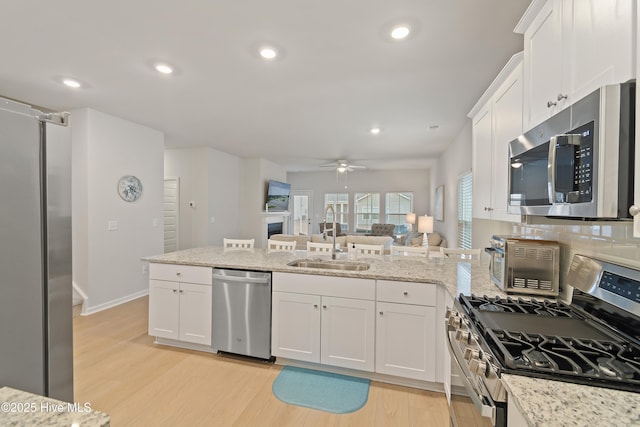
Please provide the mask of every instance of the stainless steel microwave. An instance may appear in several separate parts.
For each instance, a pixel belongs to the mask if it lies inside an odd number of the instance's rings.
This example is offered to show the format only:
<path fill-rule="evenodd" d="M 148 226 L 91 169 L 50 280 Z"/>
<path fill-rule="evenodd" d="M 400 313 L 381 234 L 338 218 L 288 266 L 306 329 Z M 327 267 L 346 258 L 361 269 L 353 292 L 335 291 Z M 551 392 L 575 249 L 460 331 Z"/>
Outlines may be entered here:
<path fill-rule="evenodd" d="M 592 219 L 626 219 L 631 217 L 628 211 L 633 201 L 633 183 L 635 132 L 635 80 L 626 83 L 602 87 L 520 136 L 509 144 L 509 189 L 508 212 L 517 214 Z"/>

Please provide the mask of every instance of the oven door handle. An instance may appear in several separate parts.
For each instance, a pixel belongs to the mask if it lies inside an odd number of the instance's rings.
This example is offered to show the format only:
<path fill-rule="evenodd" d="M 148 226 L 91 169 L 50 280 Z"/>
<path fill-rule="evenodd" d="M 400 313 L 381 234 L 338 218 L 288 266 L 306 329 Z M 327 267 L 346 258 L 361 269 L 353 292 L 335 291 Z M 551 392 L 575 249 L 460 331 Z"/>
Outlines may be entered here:
<path fill-rule="evenodd" d="M 474 405 L 478 410 L 482 417 L 489 418 L 491 419 L 493 425 L 495 425 L 496 419 L 496 407 L 492 404 L 487 405 L 483 400 L 483 398 L 473 386 L 470 381 L 471 374 L 467 367 L 460 363 L 456 355 L 451 342 L 451 335 L 447 330 L 447 342 L 451 359 L 455 361 L 458 368 L 462 375 L 463 384 L 465 389 L 468 393 Z"/>

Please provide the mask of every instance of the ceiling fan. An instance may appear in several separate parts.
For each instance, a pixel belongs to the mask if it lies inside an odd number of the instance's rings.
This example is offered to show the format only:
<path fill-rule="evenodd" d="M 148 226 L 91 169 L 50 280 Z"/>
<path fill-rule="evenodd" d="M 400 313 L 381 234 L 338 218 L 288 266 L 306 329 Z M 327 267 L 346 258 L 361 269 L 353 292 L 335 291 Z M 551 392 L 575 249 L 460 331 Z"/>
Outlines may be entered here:
<path fill-rule="evenodd" d="M 351 164 L 346 160 L 338 160 L 331 163 L 320 165 L 320 167 L 331 168 L 335 168 L 338 174 L 339 173 L 352 172 L 357 169 L 365 169 L 366 167 L 362 165 Z"/>

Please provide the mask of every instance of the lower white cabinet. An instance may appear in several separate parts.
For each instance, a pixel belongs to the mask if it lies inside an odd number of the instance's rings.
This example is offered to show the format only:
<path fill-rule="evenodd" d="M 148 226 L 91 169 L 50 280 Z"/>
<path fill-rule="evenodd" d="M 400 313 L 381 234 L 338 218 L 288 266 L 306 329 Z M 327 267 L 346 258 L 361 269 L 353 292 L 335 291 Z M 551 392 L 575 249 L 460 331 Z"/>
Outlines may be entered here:
<path fill-rule="evenodd" d="M 206 267 L 173 265 L 167 264 L 150 264 L 149 299 L 149 322 L 148 333 L 153 336 L 203 345 L 211 345 L 211 326 L 212 300 L 211 269 Z M 193 282 L 187 282 L 182 280 L 188 280 Z"/>
<path fill-rule="evenodd" d="M 309 362 L 320 363 L 320 309 L 321 297 L 317 295 L 300 294 L 285 292 L 272 292 L 272 355 Z"/>
<path fill-rule="evenodd" d="M 379 373 L 432 382 L 436 379 L 437 352 L 439 348 L 436 332 L 437 322 L 437 306 L 436 286 L 432 284 L 399 282 L 391 281 L 377 281 L 376 324 L 376 362 L 375 371 Z"/>
<path fill-rule="evenodd" d="M 281 273 L 274 273 L 272 281 L 273 290 L 272 299 L 272 352 L 273 356 L 372 372 L 374 371 L 375 336 L 375 285 L 373 280 Z"/>

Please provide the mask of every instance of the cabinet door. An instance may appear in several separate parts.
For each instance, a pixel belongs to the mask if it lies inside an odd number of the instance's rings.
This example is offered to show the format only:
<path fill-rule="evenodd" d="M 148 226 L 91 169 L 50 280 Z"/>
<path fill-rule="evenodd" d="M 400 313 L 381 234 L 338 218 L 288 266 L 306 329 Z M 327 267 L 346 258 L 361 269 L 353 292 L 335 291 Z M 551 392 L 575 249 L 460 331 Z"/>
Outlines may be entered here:
<path fill-rule="evenodd" d="M 149 322 L 148 333 L 153 336 L 172 339 L 179 339 L 179 283 L 175 282 L 155 280 L 151 279 L 149 289 Z"/>
<path fill-rule="evenodd" d="M 564 30 L 562 37 L 567 40 L 566 47 L 568 51 L 564 56 L 569 62 L 567 80 L 569 85 L 563 94 L 568 95 L 568 102 L 574 103 L 603 85 L 624 82 L 634 77 L 634 19 L 634 0 L 564 0 L 562 25 Z"/>
<path fill-rule="evenodd" d="M 436 347 L 436 307 L 378 302 L 377 306 L 376 359 L 376 372 L 420 380 L 435 381 Z"/>
<path fill-rule="evenodd" d="M 180 283 L 180 302 L 179 340 L 205 345 L 211 345 L 211 325 L 212 303 L 212 287 L 208 285 L 204 285 L 187 283 Z"/>
<path fill-rule="evenodd" d="M 304 361 L 320 363 L 320 296 L 282 292 L 272 292 L 272 355 Z"/>
<path fill-rule="evenodd" d="M 509 142 L 521 135 L 523 129 L 522 125 L 523 103 L 523 74 L 522 63 L 514 69 L 495 94 L 492 111 L 493 115 L 493 153 L 491 199 L 491 218 L 496 220 L 520 222 L 520 215 L 507 214 L 508 203 L 510 163 L 509 158 Z"/>
<path fill-rule="evenodd" d="M 491 211 L 491 172 L 493 167 L 492 162 L 492 116 L 491 103 L 489 102 L 473 119 L 472 137 L 473 141 L 472 143 L 473 203 L 473 218 L 480 218 L 489 219 Z"/>
<path fill-rule="evenodd" d="M 336 366 L 374 372 L 374 365 L 375 315 L 374 316 L 375 305 L 374 301 L 329 297 L 322 297 L 321 346 L 321 363 Z"/>
<path fill-rule="evenodd" d="M 562 37 L 562 0 L 549 0 L 545 5 L 524 34 L 524 62 L 525 66 L 524 75 L 525 86 L 524 91 L 524 119 L 525 131 L 540 123 L 563 107 L 566 100 L 558 100 L 558 95 L 562 93 L 563 83 L 562 78 L 563 74 Z"/>

